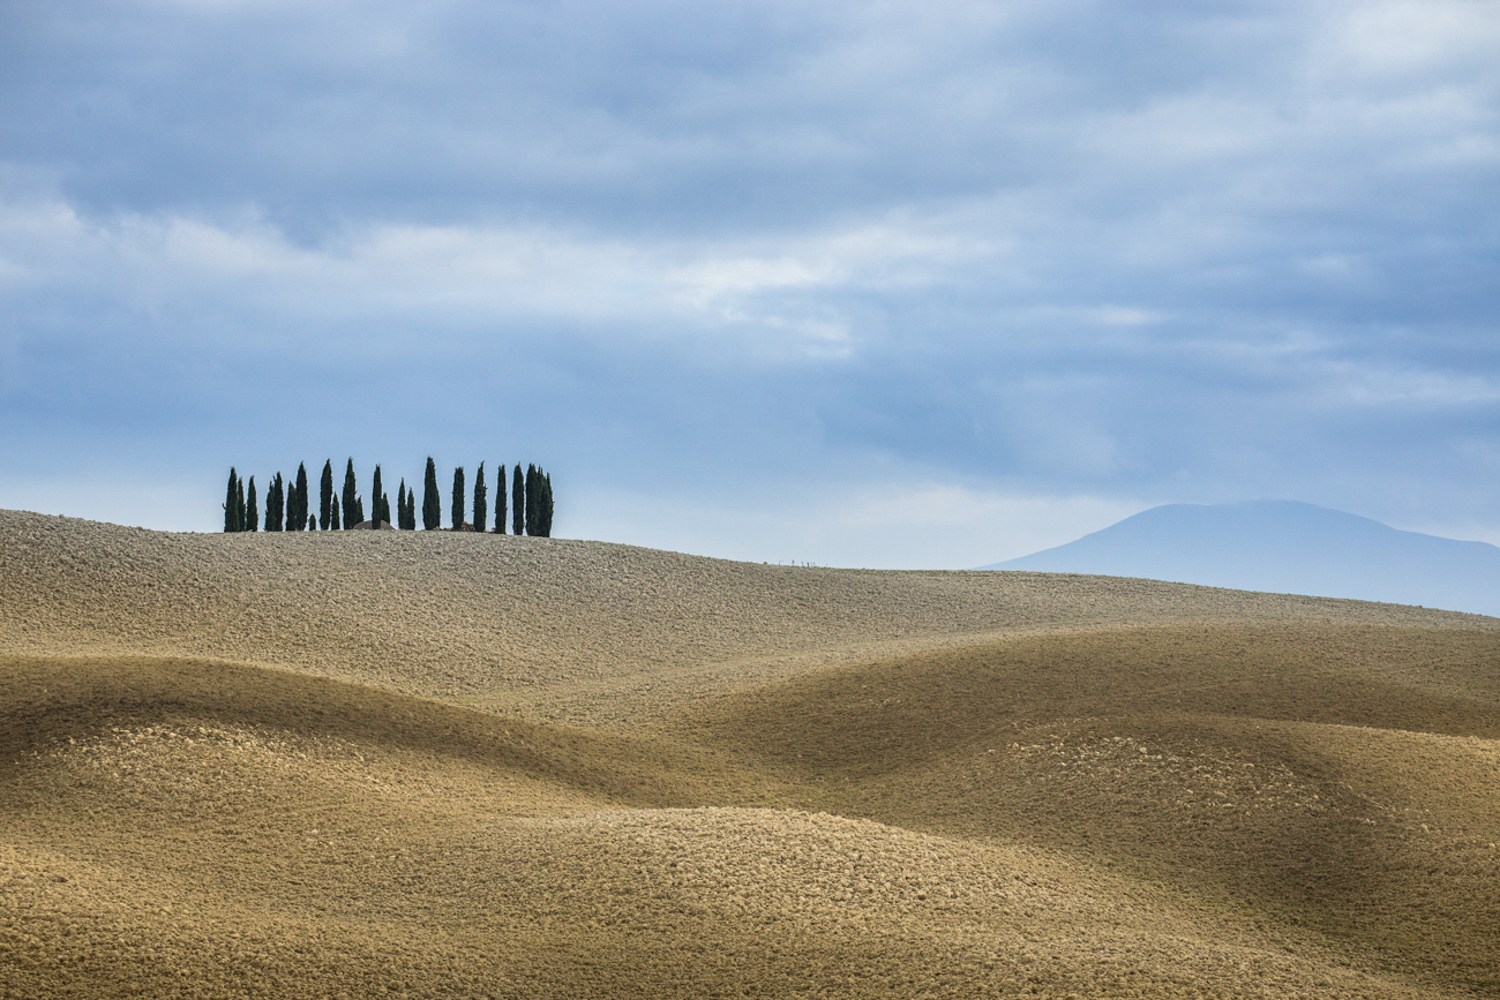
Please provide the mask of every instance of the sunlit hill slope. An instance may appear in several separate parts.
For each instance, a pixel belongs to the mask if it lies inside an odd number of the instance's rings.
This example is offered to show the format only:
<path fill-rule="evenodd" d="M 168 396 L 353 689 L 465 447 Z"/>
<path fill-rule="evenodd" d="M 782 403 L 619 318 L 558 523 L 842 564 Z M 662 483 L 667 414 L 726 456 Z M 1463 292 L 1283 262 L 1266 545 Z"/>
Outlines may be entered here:
<path fill-rule="evenodd" d="M 599 543 L 444 533 L 171 535 L 11 511 L 0 518 L 0 997 L 642 996 L 1500 996 L 1500 620 L 1399 606 L 1279 596 L 1122 579 L 1031 574 L 872 572 L 754 566 Z"/>

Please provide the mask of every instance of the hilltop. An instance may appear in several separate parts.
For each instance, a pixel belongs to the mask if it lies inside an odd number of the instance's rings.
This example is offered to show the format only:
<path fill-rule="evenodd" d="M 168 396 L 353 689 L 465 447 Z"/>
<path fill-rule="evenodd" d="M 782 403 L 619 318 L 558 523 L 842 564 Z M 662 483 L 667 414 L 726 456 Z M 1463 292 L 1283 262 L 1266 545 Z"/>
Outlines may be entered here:
<path fill-rule="evenodd" d="M 1364 517 L 1300 502 L 1266 500 L 1224 505 L 1173 504 L 1153 508 L 1067 544 L 982 568 L 1000 570 L 1109 574 L 1269 592 L 1311 594 L 1447 608 L 1486 615 L 1500 614 L 1500 548 L 1483 542 L 1463 541 L 1396 529 Z"/>

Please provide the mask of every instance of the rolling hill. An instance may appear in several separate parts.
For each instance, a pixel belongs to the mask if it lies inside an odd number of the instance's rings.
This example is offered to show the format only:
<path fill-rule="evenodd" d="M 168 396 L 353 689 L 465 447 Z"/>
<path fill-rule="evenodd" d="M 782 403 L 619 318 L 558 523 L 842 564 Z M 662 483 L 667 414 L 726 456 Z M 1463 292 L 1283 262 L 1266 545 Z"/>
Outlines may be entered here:
<path fill-rule="evenodd" d="M 1500 548 L 1482 542 L 1462 541 L 1397 530 L 1367 518 L 1293 501 L 1255 501 L 1228 505 L 1173 504 L 1153 508 L 1067 544 L 989 566 L 982 569 L 1097 574 L 1165 580 L 1254 591 L 1307 594 L 1437 607 L 1489 615 L 1500 614 Z"/>
<path fill-rule="evenodd" d="M 357 997 L 1049 996 L 1466 997 L 1500 994 L 1500 620 L 1415 608 L 1104 578 L 1025 573 L 886 573 L 745 565 L 599 543 L 462 534 L 178 535 L 0 511 L 0 997 Z"/>

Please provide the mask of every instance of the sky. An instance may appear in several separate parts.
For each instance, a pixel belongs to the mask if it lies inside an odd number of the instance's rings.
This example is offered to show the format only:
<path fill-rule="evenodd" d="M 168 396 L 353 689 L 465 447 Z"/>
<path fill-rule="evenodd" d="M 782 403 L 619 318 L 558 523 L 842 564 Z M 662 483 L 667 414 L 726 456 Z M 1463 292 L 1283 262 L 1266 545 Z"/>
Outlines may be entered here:
<path fill-rule="evenodd" d="M 553 478 L 556 533 L 737 559 L 891 568 L 964 568 L 1060 544 L 1159 503 L 1297 499 L 1448 537 L 1500 542 L 1500 3 L 1475 0 L 1400 2 L 684 2 L 221 0 L 50 4 L 17 0 L 0 8 L 0 506 L 172 530 L 217 531 L 228 468 L 258 479 L 354 458 L 363 491 L 377 462 L 388 484 L 419 478 L 430 454 L 446 487 L 455 465 L 539 463 Z"/>

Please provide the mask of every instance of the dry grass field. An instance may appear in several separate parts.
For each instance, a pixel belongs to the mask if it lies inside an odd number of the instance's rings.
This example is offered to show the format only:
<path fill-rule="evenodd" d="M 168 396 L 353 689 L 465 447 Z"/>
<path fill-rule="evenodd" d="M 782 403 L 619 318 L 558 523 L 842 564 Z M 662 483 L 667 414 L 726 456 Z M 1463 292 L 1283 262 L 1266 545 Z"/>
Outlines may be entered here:
<path fill-rule="evenodd" d="M 0 511 L 0 997 L 1467 997 L 1500 993 L 1500 620 L 1413 608 L 1080 576 L 852 571 L 739 564 L 600 543 L 440 533 L 180 535 Z"/>

